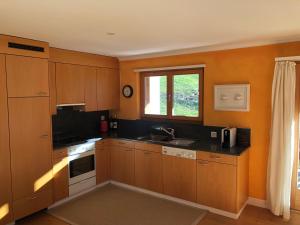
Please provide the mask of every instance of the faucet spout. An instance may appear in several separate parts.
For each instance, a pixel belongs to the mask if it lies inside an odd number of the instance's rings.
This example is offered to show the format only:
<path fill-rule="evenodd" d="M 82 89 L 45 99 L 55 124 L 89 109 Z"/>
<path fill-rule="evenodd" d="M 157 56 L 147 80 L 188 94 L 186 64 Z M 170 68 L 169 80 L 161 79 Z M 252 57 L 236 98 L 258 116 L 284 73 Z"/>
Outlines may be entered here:
<path fill-rule="evenodd" d="M 175 139 L 175 130 L 172 128 L 165 128 L 161 127 L 160 130 L 166 133 L 172 137 L 172 139 Z"/>

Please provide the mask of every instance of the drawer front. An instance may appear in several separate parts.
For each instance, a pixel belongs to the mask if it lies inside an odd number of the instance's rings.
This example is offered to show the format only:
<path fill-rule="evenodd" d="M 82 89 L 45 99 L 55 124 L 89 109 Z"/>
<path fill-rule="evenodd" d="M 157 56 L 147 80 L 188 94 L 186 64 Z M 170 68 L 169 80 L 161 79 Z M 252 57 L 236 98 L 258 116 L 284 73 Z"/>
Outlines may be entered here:
<path fill-rule="evenodd" d="M 233 165 L 237 165 L 237 158 L 236 156 L 232 156 L 223 154 L 214 153 L 204 152 L 198 151 L 197 154 L 197 159 L 209 161 L 214 162 L 223 163 Z"/>
<path fill-rule="evenodd" d="M 135 144 L 134 148 L 137 149 L 141 150 L 145 150 L 153 152 L 161 153 L 162 151 L 162 146 L 160 145 L 155 144 L 151 144 L 143 142 L 135 142 Z"/>
<path fill-rule="evenodd" d="M 54 150 L 53 153 L 53 158 L 54 160 L 63 158 L 68 156 L 68 152 L 66 148 L 60 148 L 62 149 Z"/>
<path fill-rule="evenodd" d="M 15 200 L 13 204 L 14 220 L 16 220 L 22 218 L 31 214 L 38 211 L 48 207 L 49 206 L 53 203 L 53 199 L 52 192 L 51 190 L 46 190 L 48 191 L 39 192 L 27 198 L 21 199 L 16 201 Z"/>
<path fill-rule="evenodd" d="M 128 148 L 134 148 L 134 141 L 123 140 L 119 139 L 113 139 L 115 140 L 111 140 L 110 144 L 116 146 L 118 146 Z"/>

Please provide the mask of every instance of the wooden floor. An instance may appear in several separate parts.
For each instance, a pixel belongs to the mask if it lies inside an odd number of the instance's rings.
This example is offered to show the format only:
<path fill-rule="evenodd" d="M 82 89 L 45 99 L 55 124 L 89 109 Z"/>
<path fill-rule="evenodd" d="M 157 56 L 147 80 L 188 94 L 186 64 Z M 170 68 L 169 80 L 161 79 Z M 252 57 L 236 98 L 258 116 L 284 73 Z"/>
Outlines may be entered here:
<path fill-rule="evenodd" d="M 252 206 L 247 206 L 238 220 L 231 219 L 221 216 L 210 213 L 208 213 L 205 217 L 198 225 L 300 225 L 300 213 L 296 212 L 292 212 L 291 220 L 287 222 L 283 221 L 280 217 L 277 217 L 271 214 L 268 210 Z M 17 222 L 16 224 L 21 225 L 68 225 L 68 224 L 50 215 L 45 212 L 41 212 Z"/>

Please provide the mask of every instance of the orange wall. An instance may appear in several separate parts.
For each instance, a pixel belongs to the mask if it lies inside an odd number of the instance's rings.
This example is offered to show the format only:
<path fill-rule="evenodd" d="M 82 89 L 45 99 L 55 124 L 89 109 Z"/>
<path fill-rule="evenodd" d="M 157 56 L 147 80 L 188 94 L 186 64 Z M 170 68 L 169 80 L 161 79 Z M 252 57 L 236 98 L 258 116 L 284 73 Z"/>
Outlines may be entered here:
<path fill-rule="evenodd" d="M 120 61 L 121 87 L 126 84 L 132 85 L 134 89 L 134 94 L 132 98 L 128 99 L 121 96 L 119 117 L 125 119 L 139 119 L 139 74 L 134 72 L 133 69 L 140 68 L 159 67 L 185 65 L 200 64 L 206 64 L 204 75 L 204 124 L 209 125 L 226 126 L 247 127 L 251 128 L 252 134 L 251 140 L 249 174 L 249 196 L 256 198 L 265 199 L 266 195 L 265 189 L 266 185 L 266 174 L 268 150 L 271 107 L 271 95 L 272 81 L 274 66 L 274 57 L 300 55 L 300 42 L 291 43 L 265 46 L 230 50 L 180 55 L 136 60 Z M 226 112 L 214 111 L 213 106 L 213 86 L 216 84 L 230 84 L 233 83 L 250 83 L 251 87 L 251 101 L 250 112 Z"/>

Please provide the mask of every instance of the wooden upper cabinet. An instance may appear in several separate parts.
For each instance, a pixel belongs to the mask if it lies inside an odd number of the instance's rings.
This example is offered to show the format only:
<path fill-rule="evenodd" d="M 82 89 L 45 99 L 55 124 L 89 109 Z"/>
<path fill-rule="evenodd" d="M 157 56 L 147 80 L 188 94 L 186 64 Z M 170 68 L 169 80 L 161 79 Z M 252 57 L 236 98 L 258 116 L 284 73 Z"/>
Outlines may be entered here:
<path fill-rule="evenodd" d="M 57 100 L 57 104 L 69 104 L 84 103 L 85 101 L 85 77 L 86 67 L 76 65 L 56 63 L 56 88 Z"/>
<path fill-rule="evenodd" d="M 98 110 L 102 110 L 117 109 L 119 108 L 120 90 L 120 83 L 119 70 L 106 68 L 100 68 L 102 69 L 97 69 L 97 92 Z"/>
<path fill-rule="evenodd" d="M 56 78 L 55 67 L 55 63 L 51 62 L 49 64 L 49 81 L 50 99 L 50 110 L 52 115 L 58 114 L 57 113 L 57 109 L 56 104 L 57 106 L 56 89 Z"/>
<path fill-rule="evenodd" d="M 90 67 L 84 67 L 85 73 L 85 105 L 85 110 L 86 112 L 93 111 L 97 111 L 97 72 L 96 68 Z"/>
<path fill-rule="evenodd" d="M 49 96 L 49 87 L 48 64 L 48 60 L 44 59 L 28 57 L 10 55 L 6 55 L 6 59 L 7 81 L 8 97 L 22 97 L 45 96 Z"/>
<path fill-rule="evenodd" d="M 49 206 L 52 202 L 52 161 L 51 138 L 50 124 L 49 105 L 49 97 L 37 97 L 35 98 L 12 98 L 8 99 L 9 111 L 10 137 L 12 176 L 12 190 L 13 194 L 15 219 L 17 219 L 32 213 L 36 210 L 40 210 Z"/>
<path fill-rule="evenodd" d="M 31 57 L 44 58 L 48 59 L 49 57 L 49 43 L 46 42 L 29 39 L 12 36 L 6 35 L 1 35 L 0 33 L 0 53 L 8 54 L 13 55 L 29 56 Z"/>
<path fill-rule="evenodd" d="M 1 195 L 0 200 L 0 206 L 3 210 L 3 217 L 0 216 L 0 223 L 1 225 L 10 223 L 12 220 L 12 206 L 11 177 L 10 155 L 9 142 L 9 137 L 8 118 L 7 99 L 6 82 L 5 63 L 5 59 L 4 55 L 0 55 L 0 191 Z"/>
<path fill-rule="evenodd" d="M 153 152 L 149 151 L 137 150 L 136 148 L 135 153 L 135 185 L 139 187 L 151 190 L 157 192 L 162 192 L 163 190 L 162 179 L 162 157 L 160 153 Z"/>

